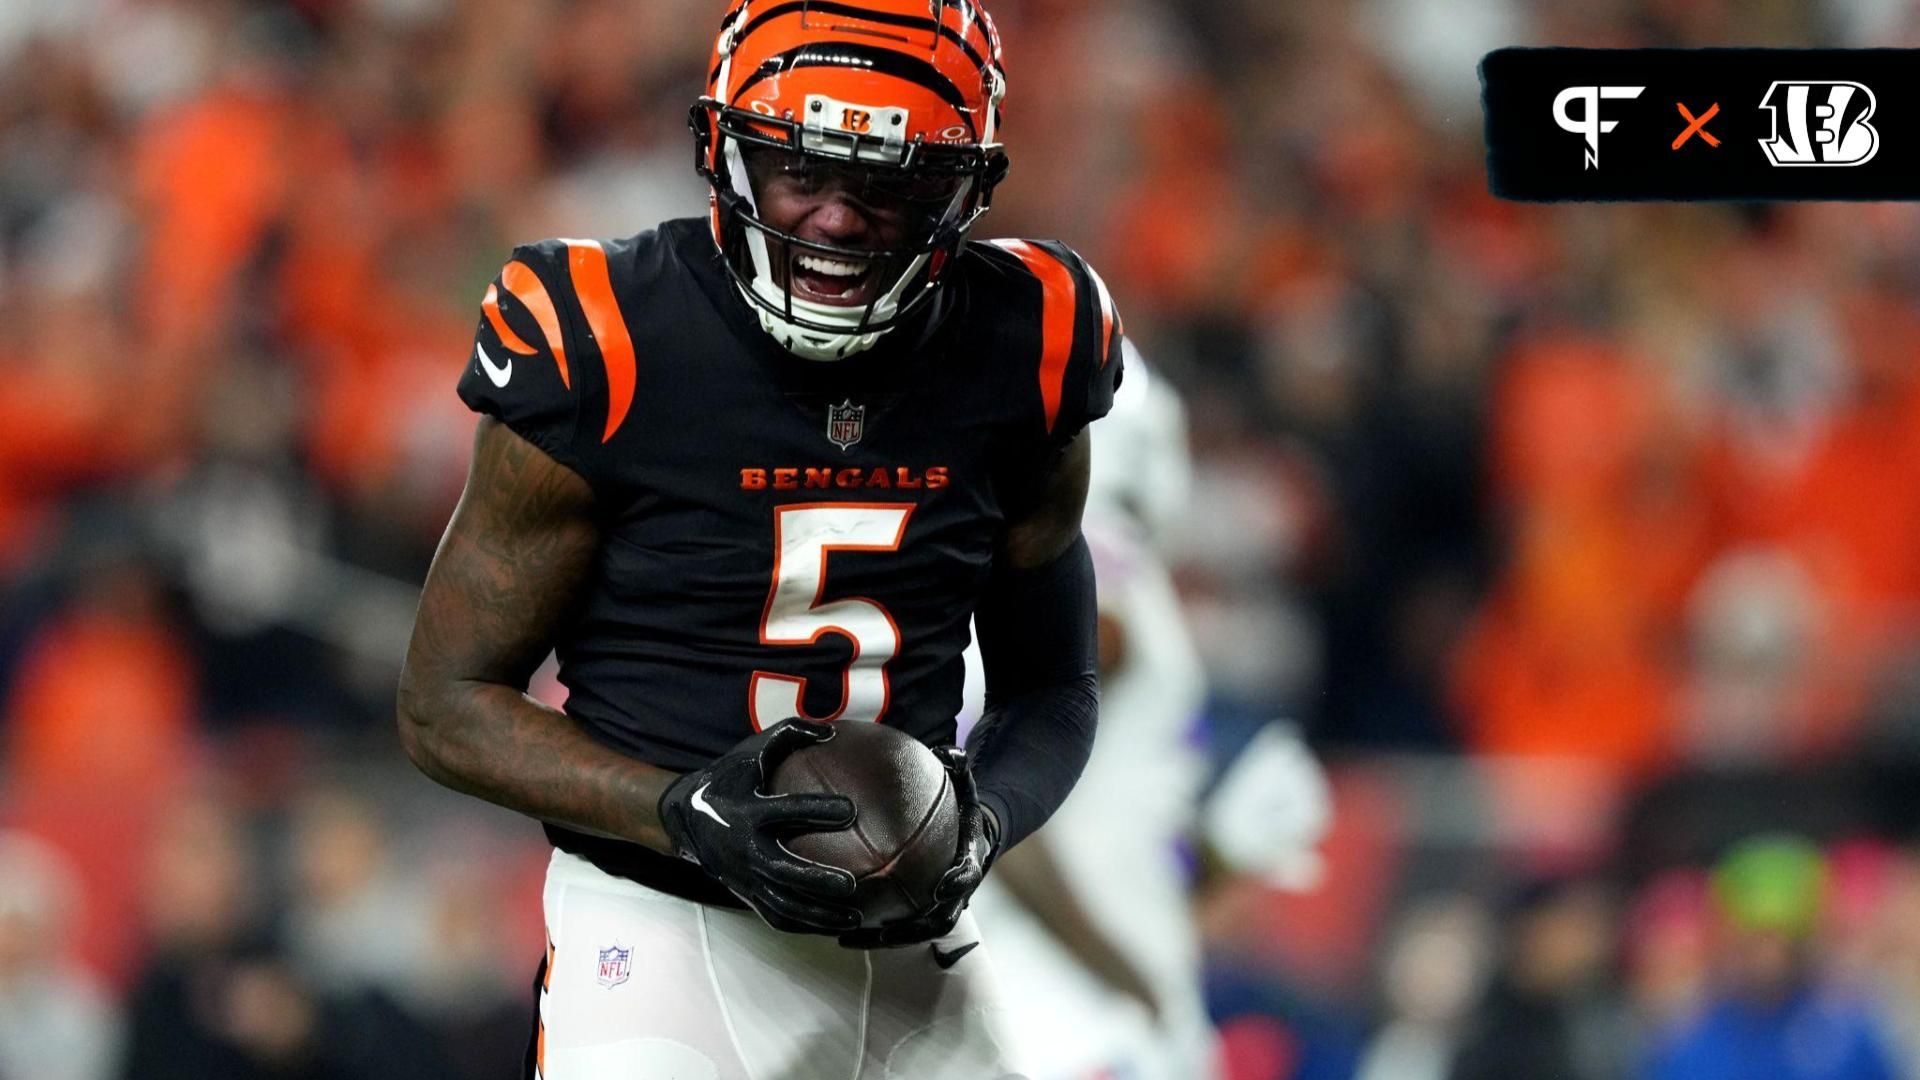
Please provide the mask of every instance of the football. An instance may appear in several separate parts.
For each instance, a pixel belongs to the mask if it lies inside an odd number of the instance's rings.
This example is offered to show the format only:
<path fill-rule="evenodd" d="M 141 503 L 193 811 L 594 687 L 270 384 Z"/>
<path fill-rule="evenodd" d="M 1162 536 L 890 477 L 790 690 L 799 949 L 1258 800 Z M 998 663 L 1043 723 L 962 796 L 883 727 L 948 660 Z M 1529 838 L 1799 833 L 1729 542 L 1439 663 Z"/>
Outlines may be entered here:
<path fill-rule="evenodd" d="M 801 834 L 785 841 L 796 855 L 852 872 L 858 882 L 854 900 L 866 929 L 917 913 L 929 905 L 938 882 L 954 861 L 960 837 L 956 794 L 944 766 L 930 750 L 913 737 L 879 723 L 849 722 L 837 724 L 833 739 L 797 750 L 780 763 L 770 780 L 774 793 L 833 793 L 849 797 L 857 809 L 856 823 L 846 830 Z"/>

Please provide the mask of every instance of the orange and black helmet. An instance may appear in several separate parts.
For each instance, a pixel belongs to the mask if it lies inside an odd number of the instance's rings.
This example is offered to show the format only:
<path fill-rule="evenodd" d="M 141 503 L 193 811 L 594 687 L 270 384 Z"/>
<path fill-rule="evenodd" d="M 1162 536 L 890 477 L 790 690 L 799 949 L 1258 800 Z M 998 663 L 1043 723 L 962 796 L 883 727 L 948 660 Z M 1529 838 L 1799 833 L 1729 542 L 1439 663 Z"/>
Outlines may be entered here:
<path fill-rule="evenodd" d="M 998 32 L 976 0 L 736 0 L 721 24 L 705 96 L 692 109 L 698 168 L 710 184 L 712 232 L 743 294 L 757 310 L 763 326 L 791 351 L 816 359 L 835 359 L 865 349 L 927 302 L 1007 168 L 997 134 L 1006 83 Z M 761 215 L 748 161 L 773 157 L 782 169 L 829 169 L 858 172 L 861 184 L 917 208 L 907 242 L 884 251 L 856 250 L 798 237 L 770 226 Z M 809 256 L 868 267 L 880 282 L 863 305 L 837 306 L 793 296 L 793 261 Z"/>

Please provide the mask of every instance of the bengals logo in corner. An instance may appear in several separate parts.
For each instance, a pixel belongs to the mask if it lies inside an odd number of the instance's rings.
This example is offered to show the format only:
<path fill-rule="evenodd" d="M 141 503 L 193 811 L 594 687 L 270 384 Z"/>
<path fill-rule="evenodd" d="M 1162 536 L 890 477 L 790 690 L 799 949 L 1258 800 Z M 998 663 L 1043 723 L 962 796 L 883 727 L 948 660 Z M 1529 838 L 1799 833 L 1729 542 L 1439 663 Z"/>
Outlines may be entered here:
<path fill-rule="evenodd" d="M 1875 94 L 1862 83 L 1847 81 L 1773 81 L 1758 106 L 1770 114 L 1772 134 L 1759 142 L 1770 163 L 1778 167 L 1805 166 L 1859 166 L 1873 159 L 1879 147 L 1879 132 L 1868 122 L 1876 110 Z"/>

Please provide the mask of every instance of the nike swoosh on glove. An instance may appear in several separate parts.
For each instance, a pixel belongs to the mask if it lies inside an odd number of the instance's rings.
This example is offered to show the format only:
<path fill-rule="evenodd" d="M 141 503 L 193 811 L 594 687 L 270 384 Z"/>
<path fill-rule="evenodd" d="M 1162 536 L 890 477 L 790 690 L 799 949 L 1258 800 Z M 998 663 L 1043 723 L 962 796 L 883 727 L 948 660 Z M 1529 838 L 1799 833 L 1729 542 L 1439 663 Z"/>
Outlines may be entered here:
<path fill-rule="evenodd" d="M 747 738 L 705 767 L 682 775 L 667 788 L 659 803 L 659 817 L 677 855 L 700 865 L 776 929 L 795 933 L 836 934 L 859 925 L 860 913 L 848 903 L 857 886 L 852 873 L 796 856 L 780 841 L 799 833 L 843 830 L 855 821 L 855 805 L 844 796 L 823 794 L 768 794 L 766 787 L 776 766 L 797 748 L 827 742 L 835 735 L 833 725 L 791 717 Z"/>
<path fill-rule="evenodd" d="M 935 888 L 933 900 L 926 909 L 914 915 L 871 928 L 856 929 L 840 935 L 839 940 L 844 947 L 865 949 L 896 947 L 930 942 L 951 933 L 981 881 L 994 853 L 996 842 L 988 815 L 982 810 L 966 752 L 955 745 L 933 750 L 947 770 L 955 790 L 959 819 L 959 838 L 954 861 Z"/>

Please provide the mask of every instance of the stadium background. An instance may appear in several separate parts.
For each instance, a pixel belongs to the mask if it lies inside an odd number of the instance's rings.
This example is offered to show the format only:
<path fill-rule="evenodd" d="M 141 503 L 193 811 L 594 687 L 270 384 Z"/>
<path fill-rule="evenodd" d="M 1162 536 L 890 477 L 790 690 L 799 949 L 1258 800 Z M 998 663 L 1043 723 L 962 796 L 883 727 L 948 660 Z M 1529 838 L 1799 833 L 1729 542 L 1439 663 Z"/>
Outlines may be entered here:
<path fill-rule="evenodd" d="M 1826 854 L 1805 932 L 1821 977 L 1861 992 L 1920 1077 L 1920 637 L 1920 213 L 1909 205 L 1523 206 L 1486 194 L 1474 60 L 1497 45 L 1920 45 L 1920 20 L 1906 3 L 1647 2 L 999 0 L 1011 85 L 1006 136 L 1015 163 L 986 233 L 1064 238 L 1101 267 L 1143 352 L 1186 395 L 1197 469 L 1191 507 L 1171 541 L 1177 577 L 1213 683 L 1205 730 L 1218 765 L 1269 717 L 1297 721 L 1327 764 L 1336 815 L 1317 892 L 1216 882 L 1199 907 L 1233 1077 L 1433 1077 L 1531 987 L 1582 1032 L 1581 1076 L 1626 1076 L 1648 1034 L 1708 996 L 1731 944 L 1706 870 L 1743 836 L 1797 834 Z M 26 1052 L 90 1078 L 124 1034 L 134 1076 L 498 1076 L 523 1039 L 544 849 L 533 825 L 437 790 L 407 767 L 391 730 L 390 702 L 415 590 L 462 481 L 472 419 L 452 393 L 485 283 L 515 241 L 625 233 L 702 207 L 684 123 L 719 10 L 707 0 L 8 0 L 0 14 L 0 1076 Z"/>

